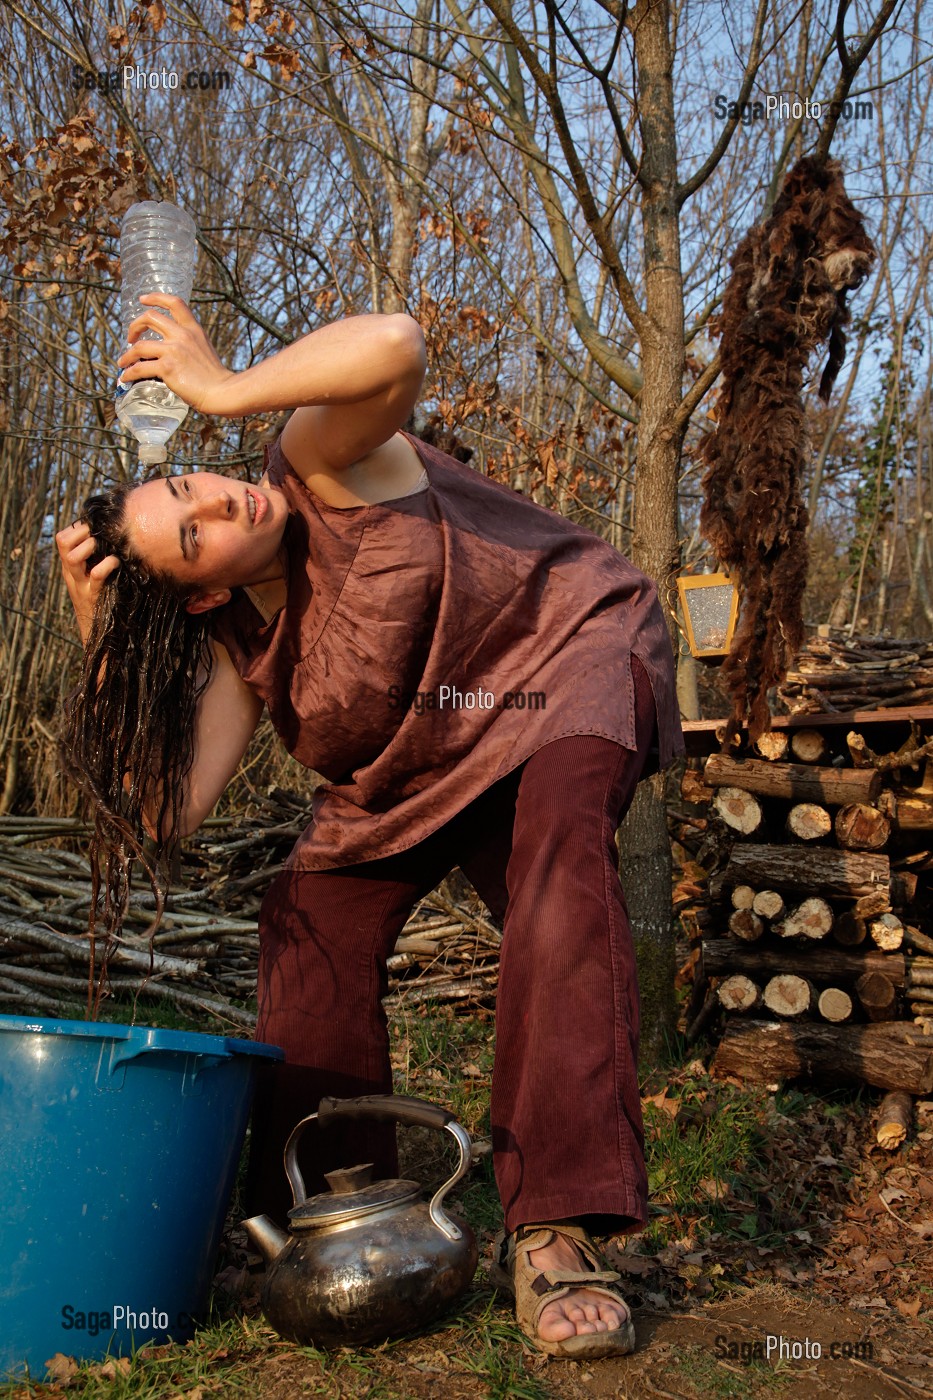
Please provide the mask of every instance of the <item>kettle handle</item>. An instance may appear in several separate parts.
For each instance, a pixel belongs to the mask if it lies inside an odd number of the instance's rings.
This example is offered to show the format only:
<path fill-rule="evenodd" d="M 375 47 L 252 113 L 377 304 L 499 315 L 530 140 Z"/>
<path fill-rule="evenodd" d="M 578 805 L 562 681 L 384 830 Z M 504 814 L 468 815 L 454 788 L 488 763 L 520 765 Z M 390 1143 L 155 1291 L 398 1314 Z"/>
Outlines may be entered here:
<path fill-rule="evenodd" d="M 306 1199 L 305 1185 L 297 1160 L 298 1140 L 306 1124 L 317 1118 L 322 1127 L 339 1118 L 368 1118 L 376 1121 L 400 1123 L 409 1126 L 420 1126 L 447 1131 L 458 1144 L 460 1155 L 456 1169 L 430 1200 L 429 1213 L 434 1223 L 448 1239 L 455 1241 L 463 1238 L 463 1232 L 440 1207 L 445 1196 L 470 1168 L 472 1143 L 466 1131 L 448 1110 L 415 1097 L 390 1095 L 369 1095 L 353 1099 L 321 1098 L 317 1112 L 301 1120 L 292 1131 L 285 1148 L 285 1166 L 295 1205 Z"/>

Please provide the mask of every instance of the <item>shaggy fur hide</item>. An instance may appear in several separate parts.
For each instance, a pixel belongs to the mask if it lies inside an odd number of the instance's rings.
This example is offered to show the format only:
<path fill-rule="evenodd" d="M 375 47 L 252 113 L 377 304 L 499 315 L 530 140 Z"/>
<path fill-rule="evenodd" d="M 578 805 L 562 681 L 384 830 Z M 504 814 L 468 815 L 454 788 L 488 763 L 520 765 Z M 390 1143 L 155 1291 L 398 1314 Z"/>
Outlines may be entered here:
<path fill-rule="evenodd" d="M 829 357 L 820 382 L 819 396 L 827 401 L 845 355 L 846 293 L 861 283 L 874 261 L 875 249 L 864 228 L 864 221 L 845 193 L 839 162 L 804 158 L 790 172 L 771 215 L 744 236 L 731 261 L 732 274 L 724 296 L 720 327 L 723 376 L 716 407 L 717 426 L 701 442 L 700 453 L 707 466 L 700 526 L 722 563 L 739 583 L 740 617 L 730 653 L 720 673 L 733 705 L 722 746 L 728 750 L 747 717 L 750 743 L 771 727 L 766 691 L 782 679 L 803 641 L 802 601 L 807 575 L 807 513 L 800 491 L 808 447 L 802 396 L 805 368 L 813 351 L 828 340 Z"/>

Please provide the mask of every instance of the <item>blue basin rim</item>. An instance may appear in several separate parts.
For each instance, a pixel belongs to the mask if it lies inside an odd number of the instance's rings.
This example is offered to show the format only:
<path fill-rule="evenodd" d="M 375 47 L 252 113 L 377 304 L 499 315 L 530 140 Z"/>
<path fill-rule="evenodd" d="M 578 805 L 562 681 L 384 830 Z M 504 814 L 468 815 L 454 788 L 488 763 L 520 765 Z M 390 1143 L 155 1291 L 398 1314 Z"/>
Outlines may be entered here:
<path fill-rule="evenodd" d="M 256 1041 L 210 1034 L 103 1022 L 75 1021 L 7 1015 L 0 1015 L 0 1031 L 30 1032 L 39 1034 L 76 1036 L 91 1039 L 133 1042 L 139 1053 L 150 1051 L 176 1052 L 217 1056 L 250 1055 L 275 1060 L 284 1060 L 284 1052 L 280 1047 Z"/>

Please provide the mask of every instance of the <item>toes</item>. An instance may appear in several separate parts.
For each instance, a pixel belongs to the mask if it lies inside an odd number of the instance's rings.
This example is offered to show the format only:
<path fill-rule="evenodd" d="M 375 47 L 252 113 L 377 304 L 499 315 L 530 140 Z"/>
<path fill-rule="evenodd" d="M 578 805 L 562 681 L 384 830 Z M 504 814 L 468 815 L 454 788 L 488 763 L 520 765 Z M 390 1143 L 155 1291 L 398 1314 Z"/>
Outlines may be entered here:
<path fill-rule="evenodd" d="M 577 1330 L 575 1323 L 568 1318 L 562 1310 L 559 1303 L 552 1303 L 542 1311 L 538 1324 L 538 1333 L 542 1340 L 549 1341 L 563 1341 L 576 1334 Z"/>
<path fill-rule="evenodd" d="M 599 1300 L 571 1294 L 550 1304 L 542 1311 L 538 1326 L 539 1337 L 546 1341 L 563 1341 L 574 1335 L 590 1335 L 615 1331 L 622 1327 L 627 1319 L 625 1311 L 607 1299 Z"/>

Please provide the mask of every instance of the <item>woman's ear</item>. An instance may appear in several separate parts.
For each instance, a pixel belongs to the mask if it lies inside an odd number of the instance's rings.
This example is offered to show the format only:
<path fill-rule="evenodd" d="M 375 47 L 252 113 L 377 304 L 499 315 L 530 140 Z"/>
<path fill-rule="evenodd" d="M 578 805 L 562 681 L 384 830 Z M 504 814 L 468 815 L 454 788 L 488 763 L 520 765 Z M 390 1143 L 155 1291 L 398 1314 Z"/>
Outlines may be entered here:
<path fill-rule="evenodd" d="M 186 600 L 185 607 L 190 614 L 197 614 L 205 612 L 226 604 L 230 599 L 232 595 L 230 588 L 211 591 L 198 591 L 194 593 Z"/>

